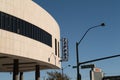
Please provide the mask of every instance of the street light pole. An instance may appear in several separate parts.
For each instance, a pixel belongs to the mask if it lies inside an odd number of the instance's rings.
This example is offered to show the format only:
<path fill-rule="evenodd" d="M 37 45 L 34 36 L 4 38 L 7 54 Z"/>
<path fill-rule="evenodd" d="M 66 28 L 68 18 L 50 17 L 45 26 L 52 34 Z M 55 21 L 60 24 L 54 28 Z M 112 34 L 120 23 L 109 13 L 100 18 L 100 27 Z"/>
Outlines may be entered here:
<path fill-rule="evenodd" d="M 102 24 L 92 27 L 91 27 L 88 29 L 78 43 L 77 41 L 76 44 L 76 56 L 77 60 L 76 58 L 77 62 L 76 60 L 77 64 L 77 80 L 81 80 L 81 75 L 79 71 L 79 65 L 80 67 L 79 63 L 79 60 L 78 47 L 81 42 L 85 36 L 88 32 L 89 31 L 94 28 L 100 27 L 101 26 L 105 26 L 105 24 L 104 23 L 100 23 Z"/>
<path fill-rule="evenodd" d="M 63 70 L 66 68 L 71 66 L 72 65 L 68 65 L 66 66 L 61 68 L 62 72 L 62 80 L 63 80 L 63 74 L 64 76 Z"/>
<path fill-rule="evenodd" d="M 79 45 L 77 41 L 76 43 L 76 51 L 77 63 L 77 80 L 81 80 L 81 74 L 79 72 L 79 58 L 78 49 L 78 45 Z"/>

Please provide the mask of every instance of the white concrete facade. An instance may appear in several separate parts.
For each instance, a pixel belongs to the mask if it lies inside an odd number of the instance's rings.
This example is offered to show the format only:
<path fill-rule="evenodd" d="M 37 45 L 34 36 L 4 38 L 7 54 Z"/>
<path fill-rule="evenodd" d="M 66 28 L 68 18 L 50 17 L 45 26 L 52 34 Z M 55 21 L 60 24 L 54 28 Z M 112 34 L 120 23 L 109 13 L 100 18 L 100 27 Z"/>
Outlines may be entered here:
<path fill-rule="evenodd" d="M 40 65 L 41 69 L 51 69 L 60 68 L 61 65 L 59 61 L 60 59 L 60 58 L 59 54 L 56 55 L 55 52 L 55 38 L 57 41 L 57 43 L 60 43 L 60 31 L 59 26 L 55 20 L 51 15 L 38 5 L 34 2 L 31 0 L 0 0 L 0 11 L 11 15 L 26 21 L 33 24 L 49 33 L 50 34 L 52 35 L 52 47 L 49 46 L 41 42 L 35 40 L 18 34 L 12 33 L 12 32 L 0 29 L 0 71 L 8 71 L 8 72 L 13 70 L 13 59 L 19 59 L 19 70 L 22 71 L 30 71 L 35 69 L 34 66 L 36 65 Z M 57 53 L 60 53 L 59 50 L 61 49 L 57 49 Z M 59 45 L 57 44 L 57 46 L 61 46 Z M 50 60 L 50 61 L 48 60 L 49 58 Z M 61 47 L 56 47 L 59 48 Z"/>

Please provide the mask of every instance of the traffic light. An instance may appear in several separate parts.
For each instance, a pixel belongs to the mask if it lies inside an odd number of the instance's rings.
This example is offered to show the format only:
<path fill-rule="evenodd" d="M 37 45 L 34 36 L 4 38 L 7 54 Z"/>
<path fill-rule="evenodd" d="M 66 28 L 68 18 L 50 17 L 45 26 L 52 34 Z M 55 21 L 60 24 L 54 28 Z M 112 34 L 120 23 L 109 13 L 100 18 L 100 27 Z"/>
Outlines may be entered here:
<path fill-rule="evenodd" d="M 62 38 L 62 61 L 68 61 L 68 39 L 66 38 Z"/>

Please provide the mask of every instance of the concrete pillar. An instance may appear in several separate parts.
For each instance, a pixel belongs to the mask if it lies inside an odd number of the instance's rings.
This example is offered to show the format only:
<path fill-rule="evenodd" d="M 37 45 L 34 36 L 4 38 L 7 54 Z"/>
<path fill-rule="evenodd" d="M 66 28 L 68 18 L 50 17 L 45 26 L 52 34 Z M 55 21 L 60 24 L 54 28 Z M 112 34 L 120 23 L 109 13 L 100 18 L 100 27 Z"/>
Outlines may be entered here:
<path fill-rule="evenodd" d="M 23 80 L 23 72 L 20 72 L 20 79 L 18 80 Z"/>
<path fill-rule="evenodd" d="M 40 66 L 38 65 L 36 65 L 35 74 L 35 80 L 40 80 Z"/>
<path fill-rule="evenodd" d="M 19 68 L 19 60 L 18 59 L 14 59 L 13 68 L 13 80 L 18 80 Z"/>

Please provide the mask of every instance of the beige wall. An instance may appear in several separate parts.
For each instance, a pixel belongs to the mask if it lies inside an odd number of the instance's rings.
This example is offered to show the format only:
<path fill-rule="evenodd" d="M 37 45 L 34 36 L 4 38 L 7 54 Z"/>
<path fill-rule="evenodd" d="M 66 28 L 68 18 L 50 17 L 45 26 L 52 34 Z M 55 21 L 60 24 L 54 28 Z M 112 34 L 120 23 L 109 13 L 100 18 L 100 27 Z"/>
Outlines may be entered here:
<path fill-rule="evenodd" d="M 10 32 L 6 31 L 0 29 L 0 54 L 14 55 L 18 57 L 16 58 L 20 57 L 20 59 L 22 59 L 26 58 L 34 60 L 43 65 L 48 65 L 49 67 L 49 64 L 53 66 L 53 68 L 57 68 L 60 67 L 60 61 L 59 63 L 60 58 L 59 57 L 55 55 L 55 37 L 59 43 L 60 41 L 60 32 L 59 25 L 57 23 L 50 14 L 46 12 L 46 11 L 31 0 L 0 0 L 0 11 L 10 14 L 22 19 L 35 25 L 43 29 L 52 35 L 52 47 L 50 47 L 42 43 L 32 39 Z M 51 58 L 50 63 L 48 60 L 49 56 Z"/>

